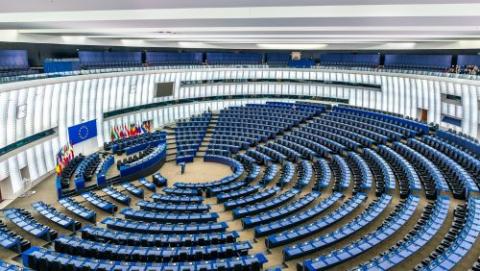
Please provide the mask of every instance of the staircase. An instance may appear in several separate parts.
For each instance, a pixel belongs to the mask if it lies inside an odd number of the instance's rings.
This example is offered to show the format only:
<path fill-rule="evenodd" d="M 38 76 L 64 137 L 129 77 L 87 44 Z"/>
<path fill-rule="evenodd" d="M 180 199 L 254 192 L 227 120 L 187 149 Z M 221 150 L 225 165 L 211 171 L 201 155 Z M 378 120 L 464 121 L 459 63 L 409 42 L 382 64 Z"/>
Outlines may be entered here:
<path fill-rule="evenodd" d="M 218 113 L 213 113 L 212 111 L 212 114 L 211 119 L 207 128 L 206 133 L 200 145 L 200 147 L 196 154 L 196 157 L 201 157 L 205 156 L 209 144 L 211 140 L 216 126 L 218 121 Z"/>

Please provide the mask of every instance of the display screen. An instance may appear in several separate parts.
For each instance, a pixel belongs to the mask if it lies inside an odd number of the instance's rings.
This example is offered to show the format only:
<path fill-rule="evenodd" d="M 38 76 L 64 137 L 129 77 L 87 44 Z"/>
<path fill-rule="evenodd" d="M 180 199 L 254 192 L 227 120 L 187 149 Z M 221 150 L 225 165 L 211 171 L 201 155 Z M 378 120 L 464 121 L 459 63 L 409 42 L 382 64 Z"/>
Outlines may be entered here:
<path fill-rule="evenodd" d="M 174 82 L 164 82 L 160 83 L 156 83 L 155 92 L 155 98 L 163 97 L 168 96 L 172 96 L 173 94 L 174 86 Z"/>

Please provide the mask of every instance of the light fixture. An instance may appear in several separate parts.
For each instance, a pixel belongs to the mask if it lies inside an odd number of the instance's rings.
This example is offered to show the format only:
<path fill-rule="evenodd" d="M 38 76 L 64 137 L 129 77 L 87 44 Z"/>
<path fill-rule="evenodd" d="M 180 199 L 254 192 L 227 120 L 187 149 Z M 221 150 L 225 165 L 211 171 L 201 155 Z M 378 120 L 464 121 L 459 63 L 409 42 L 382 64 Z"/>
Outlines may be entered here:
<path fill-rule="evenodd" d="M 81 44 L 85 42 L 86 38 L 85 36 L 61 36 L 61 39 L 66 43 L 68 43 Z"/>
<path fill-rule="evenodd" d="M 120 41 L 123 45 L 130 46 L 140 46 L 144 45 L 144 40 L 140 39 L 121 39 Z"/>
<path fill-rule="evenodd" d="M 201 42 L 177 42 L 178 46 L 182 48 L 203 48 L 208 47 L 210 46 L 205 43 Z"/>
<path fill-rule="evenodd" d="M 398 49 L 411 49 L 415 47 L 416 45 L 416 43 L 414 42 L 390 42 L 392 43 L 388 43 L 384 44 L 389 48 Z"/>
<path fill-rule="evenodd" d="M 305 50 L 309 50 L 320 49 L 324 48 L 328 46 L 327 44 L 289 44 L 291 43 L 284 44 L 275 44 L 277 43 L 270 44 L 266 44 L 262 43 L 260 44 L 256 44 L 258 48 L 269 49 L 274 49 L 283 50 L 288 49 Z"/>

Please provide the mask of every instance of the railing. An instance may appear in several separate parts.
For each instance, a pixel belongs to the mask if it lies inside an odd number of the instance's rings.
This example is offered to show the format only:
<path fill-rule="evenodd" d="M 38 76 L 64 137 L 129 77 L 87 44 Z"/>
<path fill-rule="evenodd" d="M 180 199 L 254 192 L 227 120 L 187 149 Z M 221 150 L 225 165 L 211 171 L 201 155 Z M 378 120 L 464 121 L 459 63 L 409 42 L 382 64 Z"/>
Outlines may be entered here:
<path fill-rule="evenodd" d="M 326 66 L 318 65 L 311 68 L 314 69 L 339 70 L 367 71 L 371 72 L 384 73 L 395 73 L 408 74 L 421 75 L 442 77 L 463 79 L 474 80 L 480 80 L 480 75 L 476 75 L 462 74 L 442 72 L 438 72 L 419 70 L 398 69 L 388 68 L 376 68 L 366 67 L 344 66 Z"/>
<path fill-rule="evenodd" d="M 0 84 L 7 83 L 22 81 L 34 80 L 51 78 L 83 75 L 96 74 L 118 72 L 141 71 L 163 70 L 178 69 L 197 69 L 201 68 L 203 69 L 224 67 L 255 68 L 268 68 L 268 65 L 180 65 L 176 66 L 155 66 L 133 67 L 123 67 L 107 68 L 95 69 L 81 70 L 61 72 L 51 73 L 40 73 L 34 74 L 13 76 L 7 77 L 0 77 Z"/>
<path fill-rule="evenodd" d="M 6 154 L 22 147 L 33 142 L 37 141 L 41 139 L 52 135 L 55 134 L 55 130 L 56 129 L 53 128 L 46 130 L 27 137 L 20 140 L 12 143 L 4 147 L 0 148 L 0 157 Z"/>
<path fill-rule="evenodd" d="M 169 70 L 172 69 L 192 69 L 239 68 L 269 68 L 268 64 L 263 64 L 261 65 L 185 65 L 163 66 L 126 67 L 106 68 L 71 71 L 66 72 L 48 73 L 43 73 L 5 77 L 0 77 L 0 84 L 21 81 L 34 80 L 50 78 L 71 76 L 95 74 L 118 72 L 141 71 Z M 409 74 L 431 76 L 453 78 L 472 80 L 480 80 L 480 75 L 474 75 L 439 72 L 416 70 L 380 68 L 345 66 L 326 66 L 319 65 L 309 68 L 305 68 L 301 70 L 314 70 L 342 70 L 365 71 L 380 73 L 390 73 Z"/>

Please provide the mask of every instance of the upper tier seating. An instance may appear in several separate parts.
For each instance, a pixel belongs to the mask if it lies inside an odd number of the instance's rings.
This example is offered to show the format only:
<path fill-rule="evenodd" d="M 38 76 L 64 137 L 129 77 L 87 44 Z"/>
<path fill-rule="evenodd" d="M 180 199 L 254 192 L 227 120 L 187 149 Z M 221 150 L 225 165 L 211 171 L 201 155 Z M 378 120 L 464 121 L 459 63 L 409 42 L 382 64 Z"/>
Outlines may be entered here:
<path fill-rule="evenodd" d="M 223 65 L 227 64 L 244 65 L 258 64 L 262 64 L 263 60 L 263 55 L 259 53 L 242 53 L 220 52 L 206 52 L 206 58 L 208 65 Z"/>
<path fill-rule="evenodd" d="M 80 63 L 82 69 L 99 69 L 103 68 L 126 67 L 142 67 L 142 56 L 141 52 L 122 52 L 100 51 L 79 51 L 78 55 Z"/>
<path fill-rule="evenodd" d="M 321 65 L 328 66 L 332 65 L 337 66 L 345 66 L 366 67 L 377 67 L 380 63 L 380 54 L 368 54 L 362 53 L 364 54 L 342 53 L 326 53 L 320 55 L 320 61 Z"/>
<path fill-rule="evenodd" d="M 145 52 L 145 57 L 146 55 L 145 62 L 150 66 L 176 65 L 199 65 L 203 63 L 203 53 L 195 52 Z"/>

